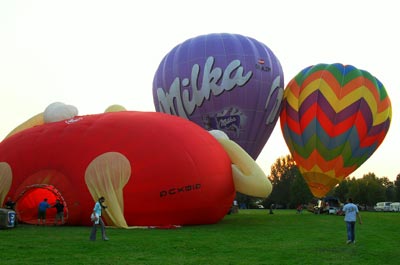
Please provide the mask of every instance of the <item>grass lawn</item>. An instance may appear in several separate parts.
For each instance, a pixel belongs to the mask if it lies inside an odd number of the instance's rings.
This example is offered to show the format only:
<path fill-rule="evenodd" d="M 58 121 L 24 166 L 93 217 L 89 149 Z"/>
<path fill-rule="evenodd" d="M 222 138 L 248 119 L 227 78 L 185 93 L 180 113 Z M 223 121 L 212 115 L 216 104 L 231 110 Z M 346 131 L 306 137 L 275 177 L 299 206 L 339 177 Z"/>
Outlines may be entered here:
<path fill-rule="evenodd" d="M 111 241 L 89 241 L 90 227 L 54 226 L 43 227 L 39 226 L 21 225 L 13 229 L 0 230 L 0 264 L 136 264 L 171 264 L 175 265 L 184 264 L 247 264 L 399 264 L 400 226 L 400 213 L 362 212 L 363 225 L 356 224 L 356 245 L 346 245 L 346 234 L 343 216 L 325 215 L 315 215 L 304 211 L 302 214 L 296 214 L 295 210 L 275 210 L 273 215 L 267 210 L 240 210 L 238 214 L 229 215 L 217 224 L 211 225 L 191 226 L 174 229 L 119 229 L 107 228 L 107 234 Z"/>

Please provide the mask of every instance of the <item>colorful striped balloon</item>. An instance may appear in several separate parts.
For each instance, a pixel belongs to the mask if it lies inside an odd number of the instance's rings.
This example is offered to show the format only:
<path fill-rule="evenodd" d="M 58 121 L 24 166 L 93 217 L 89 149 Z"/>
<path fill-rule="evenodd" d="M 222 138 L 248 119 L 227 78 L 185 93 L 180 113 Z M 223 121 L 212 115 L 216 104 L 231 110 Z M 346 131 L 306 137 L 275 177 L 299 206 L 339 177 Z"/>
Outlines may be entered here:
<path fill-rule="evenodd" d="M 323 197 L 336 185 L 365 162 L 381 144 L 389 129 L 392 113 L 390 100 L 382 83 L 368 72 L 350 65 L 334 64 L 318 64 L 304 69 L 291 80 L 284 91 L 283 107 L 280 116 L 281 128 L 286 142 L 290 151 L 310 189 L 314 196 Z"/>

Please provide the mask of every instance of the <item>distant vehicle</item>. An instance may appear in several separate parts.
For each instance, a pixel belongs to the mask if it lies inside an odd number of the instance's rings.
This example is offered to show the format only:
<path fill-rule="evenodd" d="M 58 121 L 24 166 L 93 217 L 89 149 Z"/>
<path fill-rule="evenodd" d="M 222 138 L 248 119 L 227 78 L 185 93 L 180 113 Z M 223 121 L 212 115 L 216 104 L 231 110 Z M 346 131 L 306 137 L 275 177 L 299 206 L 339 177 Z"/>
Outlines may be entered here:
<path fill-rule="evenodd" d="M 390 211 L 390 206 L 392 202 L 379 202 L 374 206 L 374 210 L 377 211 Z"/>
<path fill-rule="evenodd" d="M 313 199 L 307 206 L 307 210 L 316 214 L 328 213 L 329 214 L 339 214 L 342 206 L 342 204 L 339 199 L 335 197 L 329 196 L 330 197 L 325 197 L 321 199 Z"/>
<path fill-rule="evenodd" d="M 262 200 L 257 200 L 259 201 L 250 202 L 248 206 L 249 209 L 264 209 L 264 206 L 262 204 Z"/>
<path fill-rule="evenodd" d="M 400 202 L 394 202 L 390 204 L 390 211 L 397 212 L 399 212 L 400 210 Z"/>
<path fill-rule="evenodd" d="M 367 210 L 367 207 L 364 205 L 356 204 L 360 212 L 361 211 Z"/>

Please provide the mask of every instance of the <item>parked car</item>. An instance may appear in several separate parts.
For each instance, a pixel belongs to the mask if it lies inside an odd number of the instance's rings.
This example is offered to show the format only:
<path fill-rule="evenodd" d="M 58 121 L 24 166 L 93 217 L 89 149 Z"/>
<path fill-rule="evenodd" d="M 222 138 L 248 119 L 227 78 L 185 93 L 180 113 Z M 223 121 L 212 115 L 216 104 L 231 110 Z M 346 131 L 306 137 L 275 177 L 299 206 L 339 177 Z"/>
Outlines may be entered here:
<path fill-rule="evenodd" d="M 390 206 L 392 202 L 379 202 L 374 206 L 374 210 L 377 211 L 390 211 Z"/>
<path fill-rule="evenodd" d="M 390 211 L 397 212 L 399 212 L 400 210 L 400 202 L 394 202 L 390 204 Z"/>

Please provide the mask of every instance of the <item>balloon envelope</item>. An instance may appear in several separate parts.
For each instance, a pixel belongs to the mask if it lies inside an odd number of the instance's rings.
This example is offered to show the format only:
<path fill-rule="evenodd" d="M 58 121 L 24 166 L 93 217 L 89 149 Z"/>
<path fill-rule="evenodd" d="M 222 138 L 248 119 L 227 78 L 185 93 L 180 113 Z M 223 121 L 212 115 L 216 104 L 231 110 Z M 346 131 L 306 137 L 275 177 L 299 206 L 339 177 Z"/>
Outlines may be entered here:
<path fill-rule="evenodd" d="M 221 130 L 228 134 L 229 138 L 239 144 L 254 160 L 258 156 L 271 134 L 279 116 L 283 91 L 284 81 L 282 68 L 277 58 L 266 45 L 252 38 L 229 33 L 203 35 L 185 41 L 174 48 L 163 58 L 155 75 L 153 83 L 153 94 L 155 107 L 157 111 L 184 117 L 208 130 L 216 129 Z"/>
<path fill-rule="evenodd" d="M 45 198 L 52 204 L 59 198 L 65 205 L 65 218 L 68 225 L 91 225 L 90 216 L 93 210 L 94 203 L 101 195 L 106 198 L 107 210 L 104 214 L 107 224 L 122 227 L 139 225 L 146 226 L 205 224 L 215 223 L 222 219 L 231 207 L 235 194 L 232 172 L 231 162 L 226 152 L 212 135 L 192 122 L 175 116 L 154 112 L 119 111 L 93 115 L 77 116 L 69 120 L 39 125 L 14 134 L 0 143 L 0 206 L 4 199 L 10 196 L 17 202 L 16 210 L 20 221 L 27 223 L 37 224 L 37 204 Z M 55 216 L 55 209 L 51 208 L 47 214 L 48 221 Z"/>
<path fill-rule="evenodd" d="M 385 88 L 379 80 L 366 71 L 358 69 L 351 65 L 333 64 L 319 64 L 305 68 L 290 81 L 285 90 L 282 110 L 280 116 L 281 127 L 285 140 L 294 159 L 314 196 L 322 197 L 369 158 L 382 142 L 388 131 L 391 119 L 391 104 Z"/>

